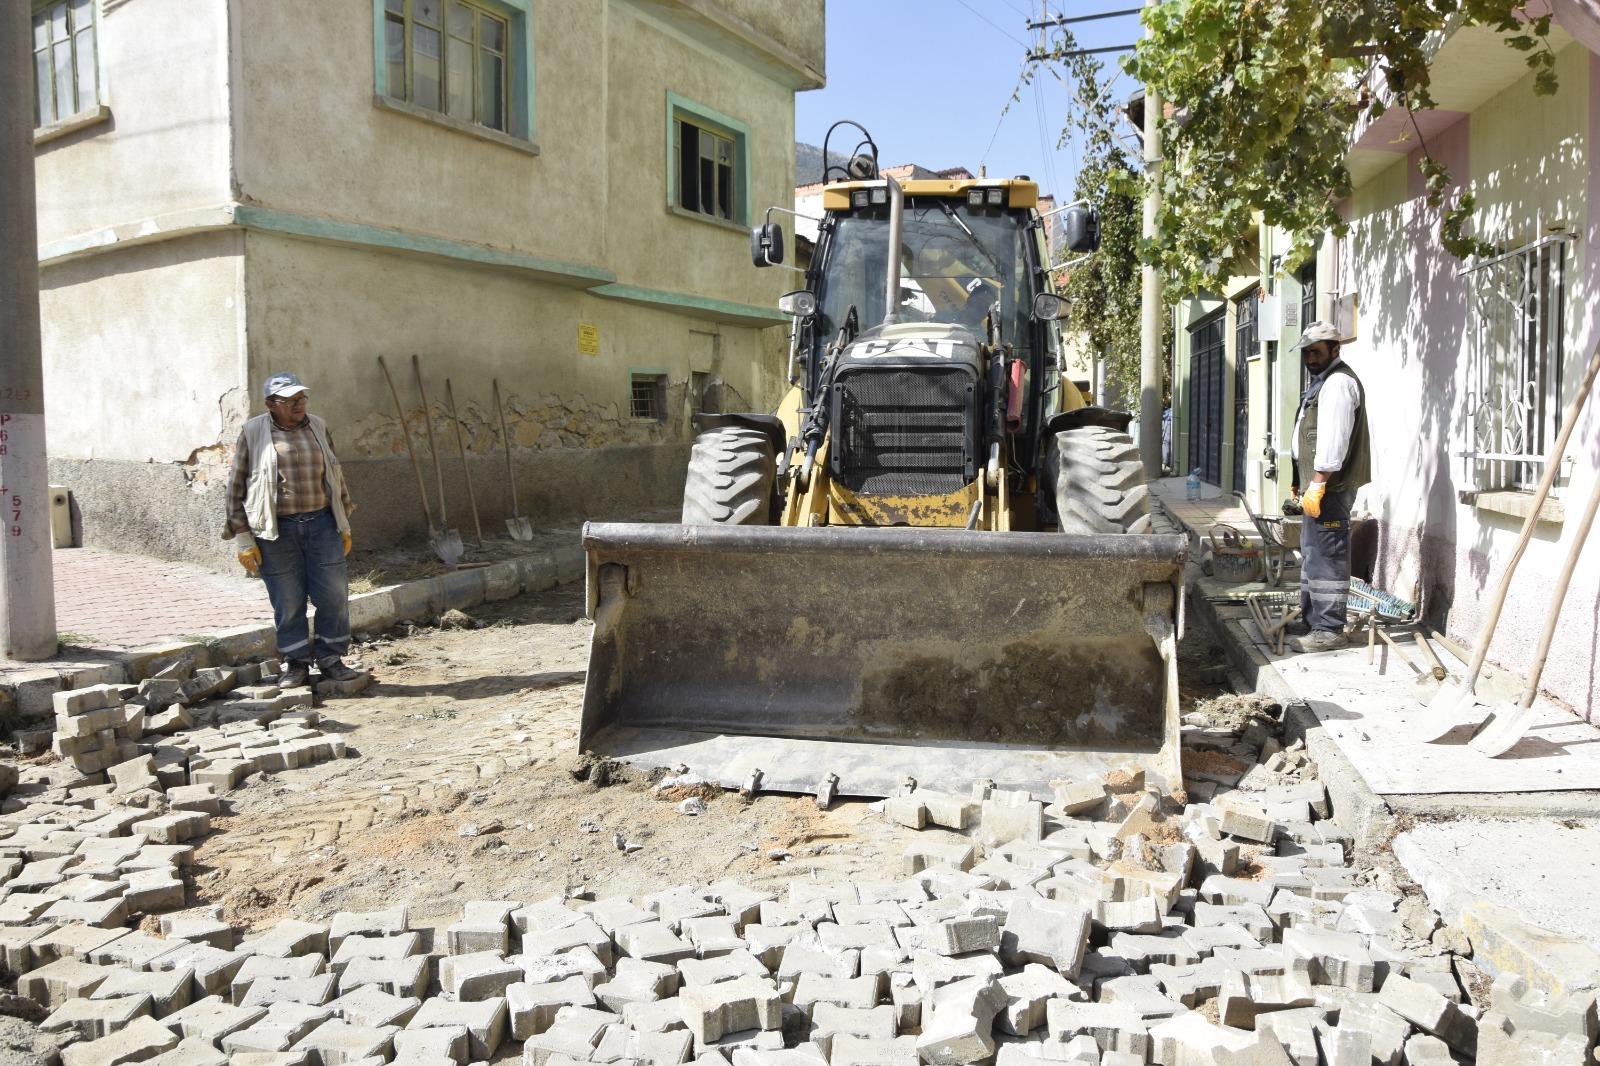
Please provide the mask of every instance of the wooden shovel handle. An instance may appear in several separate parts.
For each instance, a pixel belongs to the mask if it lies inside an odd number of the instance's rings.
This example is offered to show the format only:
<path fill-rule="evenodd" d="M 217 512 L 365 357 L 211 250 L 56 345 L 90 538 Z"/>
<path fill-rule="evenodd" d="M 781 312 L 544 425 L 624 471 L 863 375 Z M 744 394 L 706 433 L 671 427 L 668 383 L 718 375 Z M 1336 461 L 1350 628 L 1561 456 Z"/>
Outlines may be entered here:
<path fill-rule="evenodd" d="M 1430 665 L 1432 675 L 1436 681 L 1444 681 L 1448 675 L 1448 672 L 1432 649 L 1425 636 L 1420 630 L 1413 634 L 1414 641 Z"/>
<path fill-rule="evenodd" d="M 1559 620 L 1559 615 L 1575 569 L 1600 507 L 1600 479 L 1596 477 L 1586 509 L 1576 530 L 1561 572 L 1558 577 L 1537 651 L 1520 702 L 1522 708 L 1530 708 L 1536 696 L 1540 679 Z"/>
<path fill-rule="evenodd" d="M 414 474 L 425 519 L 431 531 L 434 526 L 422 472 L 415 454 L 404 412 L 397 390 L 383 357 L 379 355 L 378 360 L 393 398 L 403 437 Z"/>
<path fill-rule="evenodd" d="M 1421 673 L 1398 644 L 1382 626 L 1377 627 L 1378 635 L 1390 648 L 1404 665 L 1416 672 Z"/>

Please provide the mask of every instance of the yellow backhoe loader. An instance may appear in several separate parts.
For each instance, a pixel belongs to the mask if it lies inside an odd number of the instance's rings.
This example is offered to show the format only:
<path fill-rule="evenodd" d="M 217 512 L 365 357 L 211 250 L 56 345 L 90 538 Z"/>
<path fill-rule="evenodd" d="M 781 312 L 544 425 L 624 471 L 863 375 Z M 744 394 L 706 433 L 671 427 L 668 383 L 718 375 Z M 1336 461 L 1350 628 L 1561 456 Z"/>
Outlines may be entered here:
<path fill-rule="evenodd" d="M 775 413 L 701 415 L 686 477 L 682 525 L 589 523 L 583 531 L 593 632 L 580 738 L 582 749 L 650 766 L 682 766 L 729 787 L 870 796 L 897 793 L 908 779 L 962 790 L 974 778 L 1037 791 L 1137 762 L 1165 786 L 1180 786 L 1176 660 L 1186 539 L 1152 533 L 1148 490 L 1126 414 L 1094 406 L 1062 372 L 1061 299 L 1053 293 L 1037 186 L 1027 179 L 906 180 L 881 175 L 869 137 L 847 172 L 831 167 L 806 285 L 779 302 L 794 320 L 790 393 Z M 1099 243 L 1092 209 L 1063 208 L 1064 244 L 1087 254 Z M 769 216 L 751 235 L 756 266 L 782 265 L 784 232 Z"/>

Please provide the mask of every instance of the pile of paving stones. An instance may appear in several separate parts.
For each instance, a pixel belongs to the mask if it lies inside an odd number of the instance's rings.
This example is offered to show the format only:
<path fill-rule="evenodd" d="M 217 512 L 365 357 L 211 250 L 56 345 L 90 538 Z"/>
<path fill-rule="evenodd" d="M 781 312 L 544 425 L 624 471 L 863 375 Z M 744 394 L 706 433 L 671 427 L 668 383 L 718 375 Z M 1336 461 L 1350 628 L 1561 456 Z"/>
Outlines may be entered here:
<path fill-rule="evenodd" d="M 1494 981 L 1491 1010 L 1460 934 L 1351 863 L 1316 770 L 1299 743 L 1283 748 L 1265 722 L 1228 732 L 1190 723 L 1186 794 L 1161 794 L 1134 768 L 1091 781 L 1061 781 L 1047 799 L 979 782 L 963 794 L 915 787 L 882 803 L 884 818 L 926 831 L 879 880 L 827 881 L 797 876 L 778 891 L 727 882 L 669 887 L 641 898 L 474 901 L 441 933 L 411 929 L 406 908 L 335 915 L 328 924 L 290 919 L 244 939 L 212 909 L 171 912 L 133 932 L 123 925 L 181 901 L 182 822 L 127 797 L 160 794 L 181 817 L 216 802 L 222 781 L 168 785 L 157 762 L 104 784 L 8 804 L 0 826 L 0 964 L 18 974 L 17 992 L 51 1011 L 41 1025 L 64 1038 L 63 1066 L 165 1065 L 474 1064 L 520 1052 L 526 1066 L 891 1066 L 979 1064 L 1317 1064 L 1588 1063 L 1595 1039 L 1595 990 L 1553 996 L 1508 978 Z M 279 710 L 271 724 L 239 719 L 182 735 L 190 770 L 261 758 L 277 734 L 311 728 L 303 710 Z"/>

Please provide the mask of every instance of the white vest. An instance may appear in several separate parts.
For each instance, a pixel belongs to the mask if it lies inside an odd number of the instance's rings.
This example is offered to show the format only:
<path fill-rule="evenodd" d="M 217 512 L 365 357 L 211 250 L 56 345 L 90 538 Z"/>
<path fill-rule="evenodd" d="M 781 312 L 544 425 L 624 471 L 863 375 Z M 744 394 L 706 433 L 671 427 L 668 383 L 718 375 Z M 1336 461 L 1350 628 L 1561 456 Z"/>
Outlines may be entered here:
<path fill-rule="evenodd" d="M 253 534 L 258 539 L 277 540 L 276 497 L 278 480 L 276 450 L 273 444 L 271 414 L 262 414 L 249 419 L 243 428 L 243 435 L 249 451 L 252 467 L 247 485 L 244 509 Z M 328 442 L 324 420 L 317 415 L 307 414 L 307 422 L 322 452 L 324 467 L 324 489 L 340 533 L 349 533 L 348 519 L 343 504 L 344 481 L 341 468 Z"/>

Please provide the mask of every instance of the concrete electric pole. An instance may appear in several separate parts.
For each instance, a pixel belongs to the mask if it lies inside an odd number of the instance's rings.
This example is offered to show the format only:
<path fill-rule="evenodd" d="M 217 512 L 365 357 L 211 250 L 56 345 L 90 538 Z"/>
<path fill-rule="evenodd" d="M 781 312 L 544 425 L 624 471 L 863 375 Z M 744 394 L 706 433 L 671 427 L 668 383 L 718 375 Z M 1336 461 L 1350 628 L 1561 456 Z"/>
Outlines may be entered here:
<path fill-rule="evenodd" d="M 0 509 L 0 659 L 37 660 L 54 656 L 57 647 L 48 499 L 40 328 L 33 134 L 33 101 L 30 4 L 5 3 L 0 10 Z"/>
<path fill-rule="evenodd" d="M 1162 440 L 1162 351 L 1163 278 L 1157 268 L 1145 264 L 1142 268 L 1141 375 L 1139 441 L 1140 455 L 1148 480 L 1161 476 Z M 1154 87 L 1146 86 L 1143 114 L 1145 193 L 1143 208 L 1142 237 L 1148 242 L 1157 238 L 1157 218 L 1161 203 L 1159 180 L 1162 148 L 1160 128 L 1161 100 Z M 1154 7 L 1160 0 L 1145 0 L 1146 8 Z"/>

